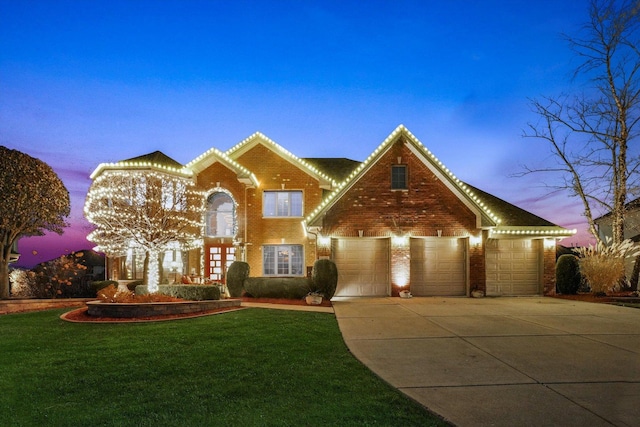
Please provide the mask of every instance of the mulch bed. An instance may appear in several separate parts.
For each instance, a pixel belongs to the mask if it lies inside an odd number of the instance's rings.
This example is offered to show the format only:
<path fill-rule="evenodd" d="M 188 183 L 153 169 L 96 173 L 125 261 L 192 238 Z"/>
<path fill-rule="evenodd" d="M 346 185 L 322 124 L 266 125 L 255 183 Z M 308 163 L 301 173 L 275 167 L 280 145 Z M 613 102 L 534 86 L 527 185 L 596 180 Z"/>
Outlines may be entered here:
<path fill-rule="evenodd" d="M 145 317 L 126 318 L 106 317 L 100 317 L 92 316 L 87 313 L 87 306 L 61 315 L 61 319 L 72 322 L 89 323 L 116 323 L 149 322 L 184 319 L 204 316 L 245 309 L 242 307 L 231 307 L 205 311 L 197 313 L 183 314 L 169 314 Z"/>
<path fill-rule="evenodd" d="M 636 296 L 630 291 L 623 292 L 619 292 L 611 293 L 603 296 L 595 295 L 591 293 L 580 293 L 573 295 L 566 295 L 558 294 L 551 296 L 556 298 L 579 301 L 595 303 L 612 303 L 619 302 L 622 300 L 629 300 L 631 303 L 635 300 L 640 300 L 637 296 Z"/>
<path fill-rule="evenodd" d="M 244 309 L 246 307 L 233 307 L 210 310 L 198 313 L 186 314 L 171 314 L 146 317 L 128 318 L 96 317 L 87 314 L 87 307 L 83 307 L 66 313 L 61 316 L 62 319 L 72 322 L 103 323 L 120 323 L 143 322 L 159 321 L 174 320 L 192 318 L 216 314 Z M 242 297 L 243 302 L 265 303 L 287 305 L 299 305 L 304 306 L 308 304 L 303 300 L 282 299 L 268 298 L 258 298 Z M 331 307 L 331 301 L 324 299 L 319 306 L 324 307 Z"/>

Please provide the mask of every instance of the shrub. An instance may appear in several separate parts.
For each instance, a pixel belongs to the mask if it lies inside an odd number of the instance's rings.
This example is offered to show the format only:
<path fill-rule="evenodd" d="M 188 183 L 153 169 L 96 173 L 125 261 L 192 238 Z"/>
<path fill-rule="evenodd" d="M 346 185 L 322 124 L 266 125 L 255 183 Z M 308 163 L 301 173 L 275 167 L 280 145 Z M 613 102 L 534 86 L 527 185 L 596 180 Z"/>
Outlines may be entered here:
<path fill-rule="evenodd" d="M 582 279 L 578 258 L 574 255 L 567 254 L 559 256 L 556 266 L 556 284 L 557 292 L 564 294 L 576 294 L 580 287 Z"/>
<path fill-rule="evenodd" d="M 628 257 L 636 257 L 640 252 L 637 246 L 630 240 L 626 240 L 618 244 L 607 244 L 599 242 L 596 246 L 583 247 L 575 250 L 579 257 L 580 272 L 588 282 L 593 293 L 597 294 L 606 293 L 617 289 L 624 278 L 625 273 L 624 260 Z"/>
<path fill-rule="evenodd" d="M 244 281 L 245 290 L 248 294 L 256 298 L 272 298 L 295 299 L 302 299 L 308 294 L 310 287 L 310 282 L 308 278 L 304 277 L 249 277 Z"/>
<path fill-rule="evenodd" d="M 15 268 L 9 273 L 11 296 L 14 297 L 21 297 L 26 298 L 35 296 L 36 292 L 35 290 L 37 282 L 36 281 L 36 275 L 33 271 Z"/>
<path fill-rule="evenodd" d="M 335 262 L 328 259 L 320 259 L 315 261 L 312 271 L 312 291 L 321 293 L 326 299 L 331 299 L 335 293 L 337 287 L 338 273 Z"/>
<path fill-rule="evenodd" d="M 177 302 L 182 300 L 175 297 L 158 293 L 154 294 L 135 295 L 134 293 L 128 290 L 124 291 L 120 291 L 117 285 L 112 284 L 98 291 L 98 297 L 101 301 L 111 303 L 138 303 L 161 302 Z"/>
<path fill-rule="evenodd" d="M 248 263 L 240 261 L 234 261 L 229 267 L 227 271 L 226 280 L 226 284 L 229 291 L 230 297 L 237 298 L 242 296 L 242 291 L 244 287 L 244 282 L 249 276 L 250 268 Z"/>
<path fill-rule="evenodd" d="M 143 281 L 141 280 L 135 280 L 137 281 L 133 281 L 126 284 L 126 286 L 130 292 L 135 292 L 136 287 L 140 285 L 143 285 Z"/>
<path fill-rule="evenodd" d="M 89 291 L 83 283 L 82 279 L 88 267 L 77 262 L 78 255 L 73 256 L 65 256 L 40 264 L 33 269 L 36 276 L 36 280 L 37 284 L 34 290 L 35 296 L 41 298 L 72 297 L 82 296 L 86 295 Z"/>
<path fill-rule="evenodd" d="M 160 285 L 157 294 L 160 294 L 176 298 L 193 301 L 212 300 L 220 300 L 220 288 L 216 285 Z M 149 295 L 147 285 L 138 285 L 135 289 L 135 295 L 138 296 Z"/>
<path fill-rule="evenodd" d="M 94 281 L 89 283 L 89 288 L 91 289 L 93 296 L 97 296 L 99 291 L 104 288 L 105 288 L 110 285 L 114 285 L 116 287 L 118 286 L 118 282 L 113 280 L 106 280 L 102 281 Z"/>

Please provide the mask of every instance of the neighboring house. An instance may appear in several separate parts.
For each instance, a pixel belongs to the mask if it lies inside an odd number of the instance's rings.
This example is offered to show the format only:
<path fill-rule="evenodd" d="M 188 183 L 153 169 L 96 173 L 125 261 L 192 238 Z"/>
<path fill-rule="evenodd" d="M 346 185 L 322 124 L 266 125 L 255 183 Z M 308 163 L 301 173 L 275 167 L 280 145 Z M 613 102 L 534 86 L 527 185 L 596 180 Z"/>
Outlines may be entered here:
<path fill-rule="evenodd" d="M 555 288 L 555 253 L 557 240 L 575 233 L 536 216 L 459 180 L 403 126 L 399 126 L 363 163 L 341 158 L 299 158 L 260 133 L 256 133 L 225 152 L 212 148 L 184 166 L 206 196 L 205 221 L 201 247 L 187 252 L 167 253 L 164 258 L 164 279 L 170 281 L 187 273 L 197 280 L 223 281 L 227 267 L 234 259 L 249 262 L 251 276 L 306 276 L 317 258 L 330 258 L 336 262 L 339 274 L 337 296 L 374 296 L 397 295 L 400 290 L 408 289 L 415 295 L 470 295 L 473 290 L 485 291 L 489 295 L 533 295 L 553 293 Z M 139 279 L 142 273 L 142 261 L 131 256 L 109 261 L 110 279 Z M 131 168 L 149 156 L 155 155 L 159 161 L 179 167 L 176 161 L 153 154 L 109 165 L 110 168 Z"/>
<path fill-rule="evenodd" d="M 18 246 L 18 242 L 16 240 L 12 246 L 9 256 L 9 263 L 14 263 L 18 261 L 20 257 L 20 254 L 17 247 Z"/>
<path fill-rule="evenodd" d="M 635 242 L 640 242 L 640 198 L 628 202 L 625 206 L 624 227 L 624 231 L 623 235 L 624 239 L 629 239 Z M 612 221 L 611 212 L 594 219 L 598 232 L 600 238 L 605 242 L 613 238 Z M 636 260 L 632 258 L 625 258 L 625 271 L 626 277 L 630 279 L 632 284 L 632 289 L 636 289 L 638 281 L 637 274 L 633 276 L 634 266 Z"/>
<path fill-rule="evenodd" d="M 631 201 L 625 205 L 624 228 L 624 239 L 630 239 L 636 242 L 640 241 L 640 198 Z M 613 237 L 611 212 L 594 219 L 600 238 L 604 241 Z"/>

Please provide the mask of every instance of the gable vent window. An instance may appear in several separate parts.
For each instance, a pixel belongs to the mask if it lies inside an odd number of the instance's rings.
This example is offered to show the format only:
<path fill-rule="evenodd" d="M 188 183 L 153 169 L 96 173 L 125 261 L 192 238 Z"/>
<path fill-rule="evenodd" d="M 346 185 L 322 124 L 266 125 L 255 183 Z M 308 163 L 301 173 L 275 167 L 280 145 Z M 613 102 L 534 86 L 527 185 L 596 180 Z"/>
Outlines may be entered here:
<path fill-rule="evenodd" d="M 403 190 L 408 189 L 407 170 L 407 165 L 393 165 L 391 171 L 391 189 L 396 190 Z"/>

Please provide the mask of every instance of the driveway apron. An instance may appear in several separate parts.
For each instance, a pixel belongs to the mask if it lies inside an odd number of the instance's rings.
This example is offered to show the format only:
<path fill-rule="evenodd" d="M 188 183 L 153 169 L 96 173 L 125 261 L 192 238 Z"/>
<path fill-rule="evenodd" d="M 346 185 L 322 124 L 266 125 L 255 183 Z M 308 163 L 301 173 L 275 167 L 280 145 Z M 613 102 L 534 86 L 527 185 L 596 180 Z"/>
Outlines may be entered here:
<path fill-rule="evenodd" d="M 415 297 L 410 299 L 392 298 L 339 298 L 333 300 L 334 310 L 345 342 L 354 355 L 380 377 L 446 420 L 458 426 L 640 426 L 640 309 L 539 297 L 461 298 Z"/>

